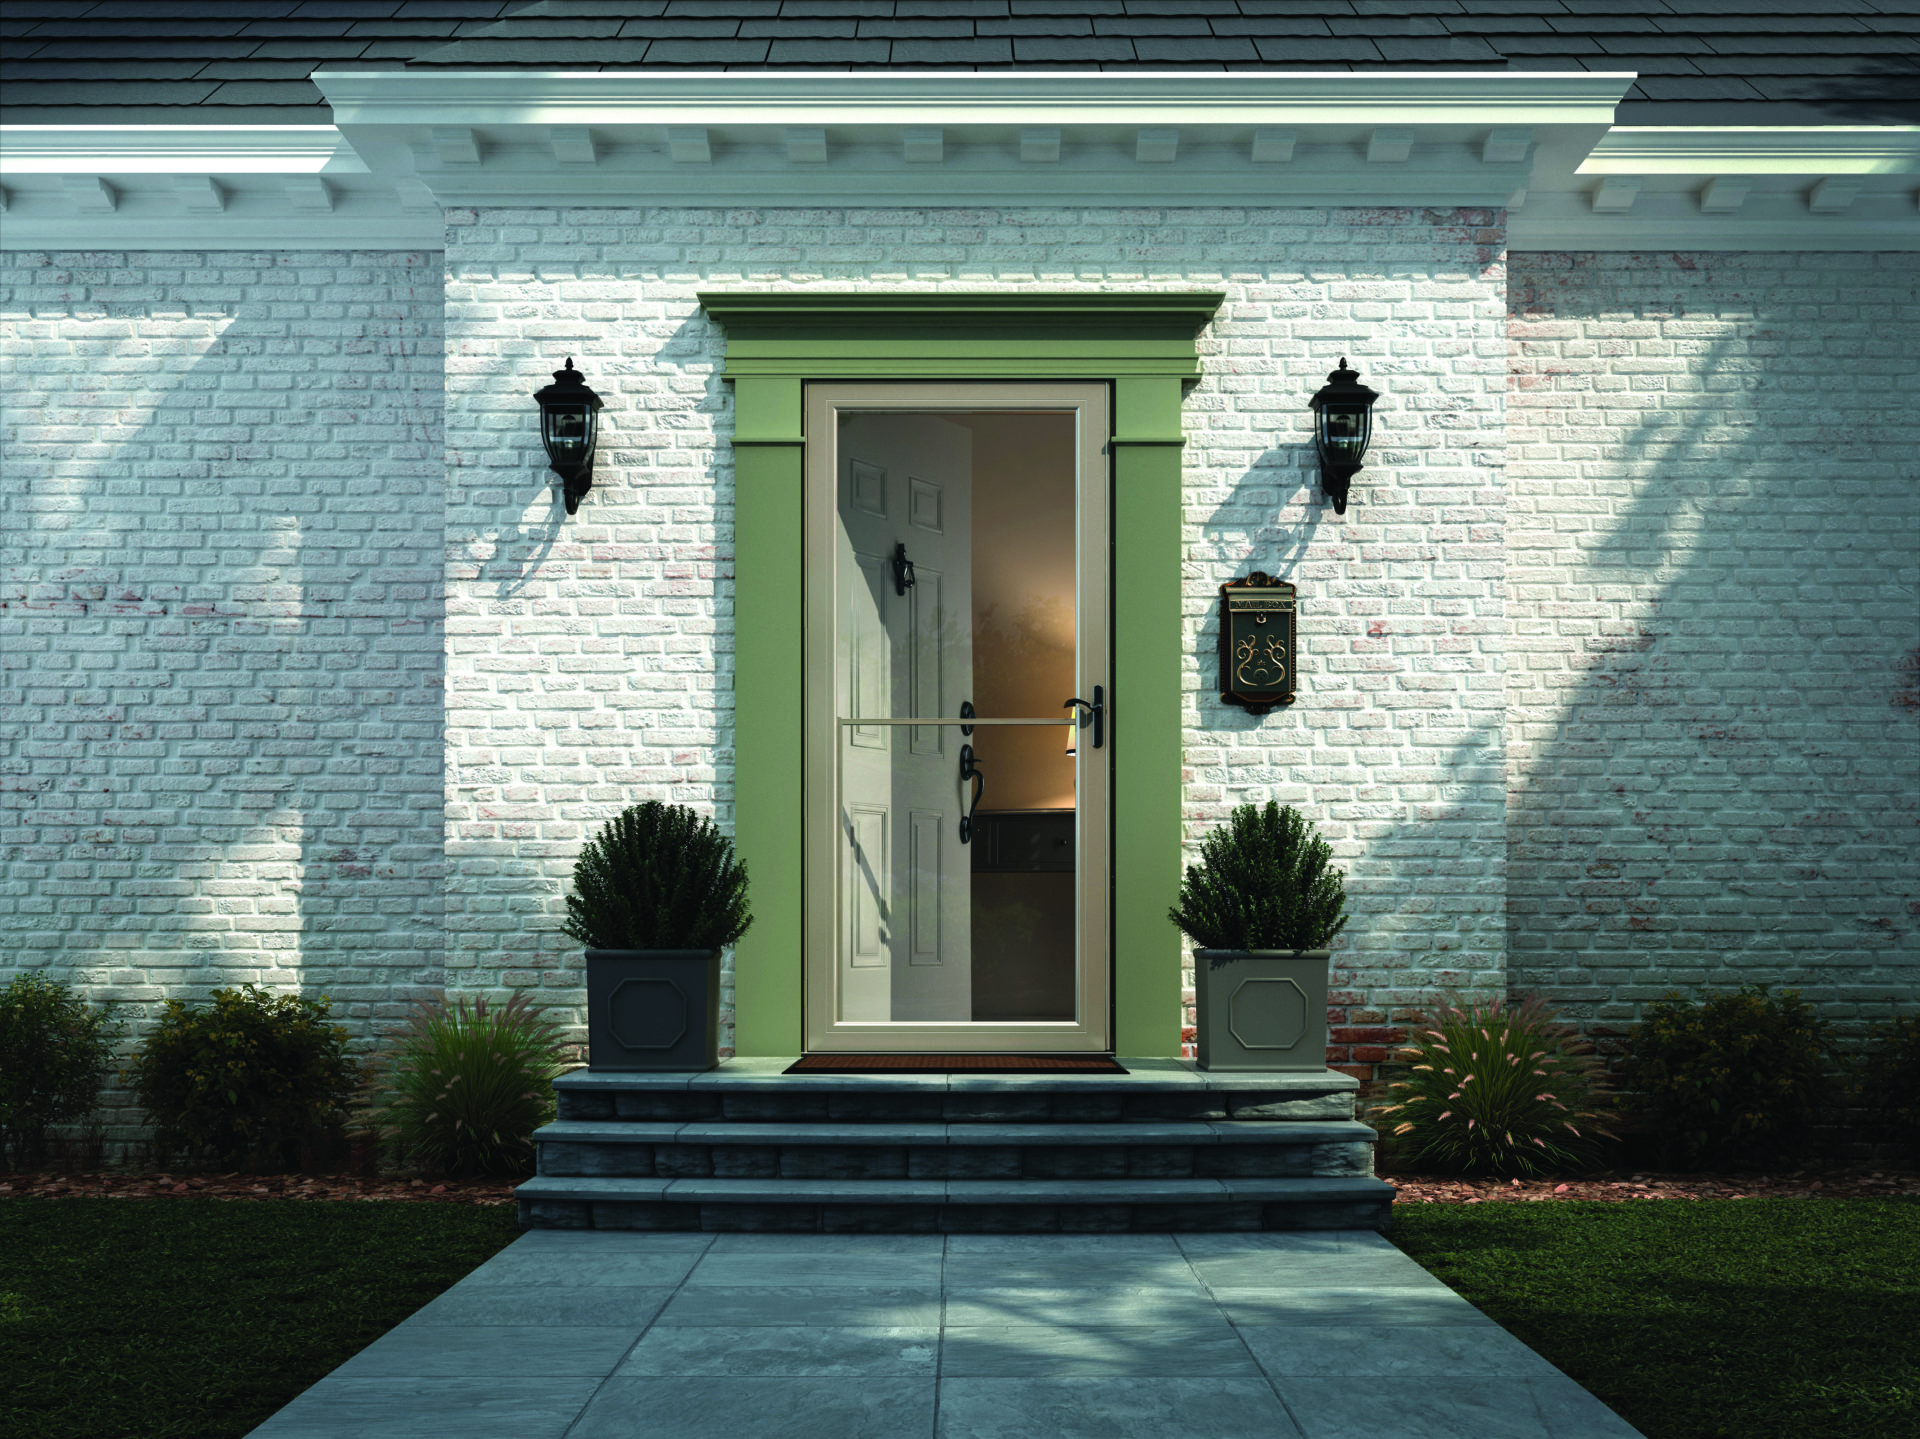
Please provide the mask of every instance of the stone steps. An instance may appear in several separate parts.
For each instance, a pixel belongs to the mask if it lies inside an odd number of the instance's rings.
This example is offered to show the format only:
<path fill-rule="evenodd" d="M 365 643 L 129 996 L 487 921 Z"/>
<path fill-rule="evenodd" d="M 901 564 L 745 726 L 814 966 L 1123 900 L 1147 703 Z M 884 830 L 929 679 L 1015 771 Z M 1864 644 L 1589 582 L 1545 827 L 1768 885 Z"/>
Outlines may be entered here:
<path fill-rule="evenodd" d="M 1128 1075 L 783 1074 L 787 1060 L 743 1060 L 700 1074 L 570 1073 L 556 1082 L 560 1118 L 536 1133 L 540 1175 L 517 1189 L 522 1225 L 532 1227 L 869 1232 L 1084 1232 L 1302 1228 L 1385 1228 L 1393 1187 L 1371 1176 L 1373 1130 L 1353 1118 L 1356 1081 L 1334 1072 L 1213 1075 L 1176 1060 L 1124 1060 Z"/>

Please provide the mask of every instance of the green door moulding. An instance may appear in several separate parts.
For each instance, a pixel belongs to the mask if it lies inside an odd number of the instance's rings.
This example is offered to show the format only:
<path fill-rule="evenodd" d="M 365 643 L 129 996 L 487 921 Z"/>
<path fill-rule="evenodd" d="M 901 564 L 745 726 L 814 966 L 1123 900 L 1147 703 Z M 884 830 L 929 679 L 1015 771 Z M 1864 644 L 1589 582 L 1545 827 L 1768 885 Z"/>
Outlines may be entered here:
<path fill-rule="evenodd" d="M 1164 917 L 1180 874 L 1182 613 L 1181 399 L 1184 385 L 1201 377 L 1195 340 L 1225 298 L 1214 292 L 879 293 L 710 291 L 697 299 L 727 336 L 724 374 L 735 390 L 735 821 L 737 850 L 751 872 L 756 923 L 735 951 L 735 1051 L 741 1055 L 796 1055 L 802 1048 L 802 849 L 803 463 L 802 386 L 808 379 L 1106 381 L 1114 385 L 1113 486 L 1113 837 L 1114 1033 L 1117 1053 L 1173 1057 L 1180 1049 L 1179 943 Z"/>

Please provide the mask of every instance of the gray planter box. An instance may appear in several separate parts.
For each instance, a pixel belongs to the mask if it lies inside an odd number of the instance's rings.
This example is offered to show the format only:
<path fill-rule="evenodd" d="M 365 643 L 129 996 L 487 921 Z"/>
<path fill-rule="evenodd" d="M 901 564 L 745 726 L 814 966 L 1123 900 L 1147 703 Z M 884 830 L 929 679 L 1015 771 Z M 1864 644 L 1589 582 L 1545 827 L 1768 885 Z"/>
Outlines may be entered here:
<path fill-rule="evenodd" d="M 718 1019 L 720 999 L 720 950 L 637 951 L 587 949 L 589 1068 L 594 1071 L 709 1070 L 718 1064 Z"/>
<path fill-rule="evenodd" d="M 1195 949 L 1197 1061 L 1201 1069 L 1229 1071 L 1289 1070 L 1322 1071 L 1326 1066 L 1329 951 L 1244 951 Z"/>

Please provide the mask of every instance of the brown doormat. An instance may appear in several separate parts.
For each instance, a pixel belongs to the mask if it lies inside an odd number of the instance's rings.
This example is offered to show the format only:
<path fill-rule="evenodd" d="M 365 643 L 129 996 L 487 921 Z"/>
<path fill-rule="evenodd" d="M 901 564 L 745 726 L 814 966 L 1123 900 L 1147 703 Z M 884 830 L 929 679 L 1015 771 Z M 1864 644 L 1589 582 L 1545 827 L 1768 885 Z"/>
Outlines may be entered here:
<path fill-rule="evenodd" d="M 784 1073 L 969 1072 L 1013 1073 L 1063 1073 L 1127 1074 L 1125 1069 L 1109 1057 L 1076 1055 L 1059 1056 L 890 1054 L 818 1054 L 802 1057 Z"/>

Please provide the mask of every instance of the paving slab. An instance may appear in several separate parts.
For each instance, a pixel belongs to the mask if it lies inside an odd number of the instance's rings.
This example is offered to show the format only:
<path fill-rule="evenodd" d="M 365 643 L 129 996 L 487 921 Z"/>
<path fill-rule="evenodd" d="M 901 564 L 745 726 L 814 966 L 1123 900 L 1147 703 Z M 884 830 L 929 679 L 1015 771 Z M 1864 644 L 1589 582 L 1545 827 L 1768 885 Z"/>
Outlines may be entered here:
<path fill-rule="evenodd" d="M 941 1377 L 1042 1378 L 1102 1376 L 1129 1377 L 1260 1377 L 1262 1371 L 1235 1329 L 1223 1320 L 1213 1325 L 1189 1324 L 1176 1327 L 1091 1327 L 1069 1324 L 947 1328 L 941 1338 L 940 1369 Z"/>
<path fill-rule="evenodd" d="M 403 1324 L 393 1329 L 334 1371 L 345 1379 L 470 1378 L 603 1378 L 640 1337 L 646 1325 L 608 1326 L 416 1326 Z"/>
<path fill-rule="evenodd" d="M 444 1293 L 407 1319 L 401 1327 L 460 1326 L 631 1327 L 639 1331 L 654 1320 L 676 1289 L 665 1286 L 522 1286 L 507 1284 L 461 1285 Z"/>
<path fill-rule="evenodd" d="M 1346 1378 L 1281 1380 L 1274 1386 L 1299 1423 L 1304 1439 L 1373 1439 L 1406 1432 L 1409 1415 L 1416 1416 L 1421 1439 L 1642 1439 L 1639 1433 L 1570 1379 L 1436 1378 L 1382 1380 L 1359 1385 Z"/>
<path fill-rule="evenodd" d="M 471 1379 L 351 1379 L 334 1372 L 252 1431 L 249 1439 L 426 1439 L 430 1436 L 457 1436 L 461 1439 L 560 1439 L 603 1381 L 592 1379 L 503 1379 L 480 1385 Z"/>
<path fill-rule="evenodd" d="M 717 1286 L 679 1291 L 660 1313 L 657 1324 L 698 1326 L 807 1325 L 868 1327 L 937 1326 L 941 1321 L 941 1293 L 937 1285 L 923 1290 L 882 1288 Z"/>
<path fill-rule="evenodd" d="M 1297 1439 L 1302 1434 L 1268 1383 L 1252 1378 L 1136 1378 L 1103 1376 L 1056 1378 L 954 1378 L 941 1381 L 939 1439 L 1167 1439 L 1171 1436 L 1204 1436 L 1208 1439 Z M 1368 1439 L 1404 1431 L 1405 1418 L 1394 1428 L 1377 1432 Z"/>
<path fill-rule="evenodd" d="M 868 1378 L 854 1385 L 843 1378 L 730 1377 L 609 1379 L 591 1400 L 566 1439 L 694 1439 L 698 1436 L 776 1436 L 780 1439 L 933 1439 L 937 1381 L 930 1374 L 913 1378 Z"/>
<path fill-rule="evenodd" d="M 619 1362 L 614 1378 L 723 1376 L 788 1377 L 930 1377 L 935 1373 L 941 1345 L 938 1324 L 890 1327 L 844 1326 L 656 1326 Z"/>

